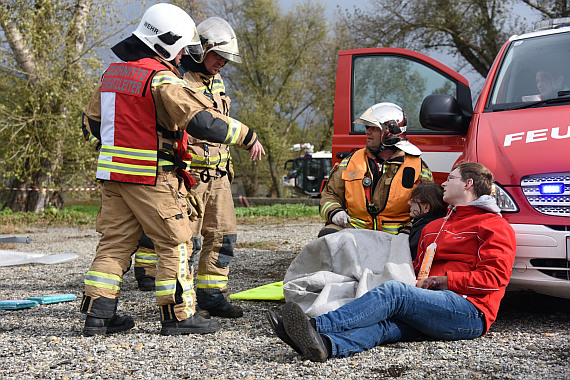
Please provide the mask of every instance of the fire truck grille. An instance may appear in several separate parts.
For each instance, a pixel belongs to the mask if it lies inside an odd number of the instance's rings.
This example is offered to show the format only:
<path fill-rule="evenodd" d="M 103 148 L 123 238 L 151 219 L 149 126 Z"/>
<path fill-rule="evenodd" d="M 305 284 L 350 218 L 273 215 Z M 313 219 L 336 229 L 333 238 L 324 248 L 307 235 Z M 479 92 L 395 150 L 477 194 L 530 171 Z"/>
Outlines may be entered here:
<path fill-rule="evenodd" d="M 570 217 L 570 172 L 564 173 L 554 173 L 526 176 L 521 179 L 521 187 L 523 192 L 531 206 L 536 210 L 541 213 L 554 216 Z M 543 189 L 550 185 L 556 185 L 560 186 L 561 192 L 549 193 Z"/>

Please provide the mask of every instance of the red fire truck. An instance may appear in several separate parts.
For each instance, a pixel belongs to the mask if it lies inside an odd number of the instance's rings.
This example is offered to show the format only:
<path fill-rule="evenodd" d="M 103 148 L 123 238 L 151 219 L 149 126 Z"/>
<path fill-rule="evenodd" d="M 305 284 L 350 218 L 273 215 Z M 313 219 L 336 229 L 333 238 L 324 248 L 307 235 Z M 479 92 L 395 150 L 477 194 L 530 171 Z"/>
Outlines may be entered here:
<path fill-rule="evenodd" d="M 454 165 L 460 162 L 481 162 L 495 174 L 495 196 L 504 216 L 515 229 L 517 241 L 517 253 L 509 290 L 530 290 L 559 297 L 570 298 L 570 67 L 570 27 L 557 27 L 555 19 L 545 29 L 510 38 L 502 47 L 489 72 L 474 108 L 468 81 L 460 74 L 428 56 L 408 50 L 393 48 L 375 48 L 340 51 L 335 94 L 334 131 L 332 145 L 333 163 L 337 162 L 352 151 L 365 145 L 364 127 L 352 122 L 369 107 L 378 102 L 394 102 L 404 109 L 408 120 L 407 137 L 423 152 L 422 157 L 433 171 L 436 182 L 443 182 Z M 548 72 L 552 92 L 548 95 L 540 82 L 545 80 Z"/>

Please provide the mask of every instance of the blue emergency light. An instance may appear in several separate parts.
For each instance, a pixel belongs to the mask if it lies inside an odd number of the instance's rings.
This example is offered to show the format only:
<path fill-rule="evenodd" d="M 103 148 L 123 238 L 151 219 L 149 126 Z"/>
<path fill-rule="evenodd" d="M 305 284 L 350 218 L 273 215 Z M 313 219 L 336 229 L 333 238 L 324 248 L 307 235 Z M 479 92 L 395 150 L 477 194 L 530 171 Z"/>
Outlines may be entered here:
<path fill-rule="evenodd" d="M 539 186 L 539 190 L 542 195 L 554 195 L 563 194 L 564 192 L 564 184 L 562 183 L 544 183 Z"/>

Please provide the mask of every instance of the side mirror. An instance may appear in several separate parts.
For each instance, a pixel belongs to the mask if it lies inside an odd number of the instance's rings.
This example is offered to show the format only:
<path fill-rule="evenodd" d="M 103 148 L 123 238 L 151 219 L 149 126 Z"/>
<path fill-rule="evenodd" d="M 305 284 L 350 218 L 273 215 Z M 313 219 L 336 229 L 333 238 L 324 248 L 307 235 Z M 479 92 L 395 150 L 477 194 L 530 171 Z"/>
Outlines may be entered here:
<path fill-rule="evenodd" d="M 444 94 L 434 94 L 426 97 L 422 103 L 419 116 L 421 125 L 425 128 L 438 131 L 445 131 L 466 132 L 472 116 L 471 112 L 464 112 L 456 99 L 452 96 Z"/>

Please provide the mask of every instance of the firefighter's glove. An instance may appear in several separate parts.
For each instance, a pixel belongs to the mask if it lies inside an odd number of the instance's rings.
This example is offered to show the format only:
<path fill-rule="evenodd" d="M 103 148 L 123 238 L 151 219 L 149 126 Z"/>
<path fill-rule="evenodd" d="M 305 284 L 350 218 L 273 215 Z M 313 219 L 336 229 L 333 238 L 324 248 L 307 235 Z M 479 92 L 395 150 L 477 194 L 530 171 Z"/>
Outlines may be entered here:
<path fill-rule="evenodd" d="M 191 216 L 190 214 L 190 219 L 191 221 L 195 221 L 203 217 L 204 209 L 204 205 L 202 200 L 200 196 L 193 190 L 189 190 L 187 197 L 189 203 L 192 209 Z"/>
<path fill-rule="evenodd" d="M 342 210 L 334 214 L 331 220 L 333 224 L 343 227 L 345 227 L 350 224 L 350 218 L 346 211 Z"/>

